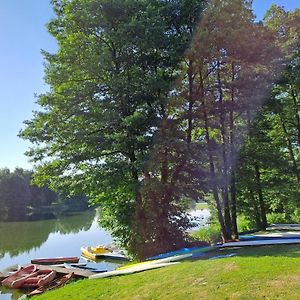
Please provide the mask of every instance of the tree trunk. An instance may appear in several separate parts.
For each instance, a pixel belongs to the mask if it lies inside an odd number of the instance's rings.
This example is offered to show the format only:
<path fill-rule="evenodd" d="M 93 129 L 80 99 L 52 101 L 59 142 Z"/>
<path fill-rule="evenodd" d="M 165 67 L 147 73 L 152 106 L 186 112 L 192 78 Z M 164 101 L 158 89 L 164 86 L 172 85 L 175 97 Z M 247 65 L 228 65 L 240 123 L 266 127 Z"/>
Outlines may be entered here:
<path fill-rule="evenodd" d="M 233 62 L 231 65 L 232 76 L 231 81 L 231 103 L 232 105 L 230 111 L 229 117 L 230 137 L 230 165 L 231 173 L 230 171 L 231 179 L 231 184 L 230 188 L 231 198 L 231 213 L 232 231 L 232 235 L 233 239 L 238 239 L 237 219 L 236 206 L 236 182 L 234 170 L 234 165 L 236 158 L 236 154 L 235 147 L 238 145 L 235 145 L 234 124 L 234 114 L 233 109 L 234 111 L 235 93 L 234 86 L 233 86 L 235 79 L 235 66 Z"/>
<path fill-rule="evenodd" d="M 260 212 L 261 218 L 261 222 L 262 228 L 260 229 L 266 229 L 267 225 L 266 210 L 263 195 L 261 183 L 261 175 L 259 166 L 256 164 L 254 165 L 255 171 L 255 176 L 256 178 L 258 195 Z"/>
<path fill-rule="evenodd" d="M 229 176 L 230 176 L 228 168 L 227 150 L 226 143 L 227 145 L 226 138 L 226 129 L 225 123 L 226 113 L 224 109 L 223 96 L 223 92 L 220 73 L 220 63 L 218 62 L 217 74 L 218 88 L 219 94 L 220 116 L 220 130 L 221 134 L 222 152 L 223 165 L 222 180 L 222 196 L 224 207 L 224 214 L 225 224 L 227 231 L 231 233 L 232 224 L 231 219 L 229 199 L 229 195 L 228 191 L 229 185 Z"/>
<path fill-rule="evenodd" d="M 297 134 L 298 152 L 299 157 L 300 155 L 300 117 L 299 113 L 300 114 L 297 101 L 297 96 L 295 91 L 292 86 L 291 89 L 291 93 L 293 101 L 293 106 L 295 119 L 296 125 Z"/>
<path fill-rule="evenodd" d="M 292 159 L 293 169 L 298 182 L 300 183 L 300 176 L 298 168 L 292 145 L 292 143 L 288 135 L 288 132 L 286 127 L 285 122 L 282 116 L 283 115 L 280 115 L 280 119 L 282 128 L 285 135 L 285 137 L 289 153 L 290 157 L 291 161 Z"/>

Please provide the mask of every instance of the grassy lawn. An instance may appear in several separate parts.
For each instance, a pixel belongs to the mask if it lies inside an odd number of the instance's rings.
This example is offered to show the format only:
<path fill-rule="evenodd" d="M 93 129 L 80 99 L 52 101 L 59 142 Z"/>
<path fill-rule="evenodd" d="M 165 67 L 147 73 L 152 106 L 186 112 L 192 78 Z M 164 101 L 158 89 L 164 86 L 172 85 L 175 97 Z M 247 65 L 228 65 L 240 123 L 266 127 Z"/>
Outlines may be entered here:
<path fill-rule="evenodd" d="M 155 270 L 124 276 L 92 280 L 85 279 L 73 282 L 62 288 L 47 292 L 40 296 L 36 297 L 37 300 L 48 299 L 128 299 L 209 299 L 213 300 L 220 299 L 300 299 L 300 246 L 296 245 L 257 247 L 222 251 L 222 254 L 235 252 L 239 256 L 215 260 L 203 260 L 187 261 L 177 265 Z"/>

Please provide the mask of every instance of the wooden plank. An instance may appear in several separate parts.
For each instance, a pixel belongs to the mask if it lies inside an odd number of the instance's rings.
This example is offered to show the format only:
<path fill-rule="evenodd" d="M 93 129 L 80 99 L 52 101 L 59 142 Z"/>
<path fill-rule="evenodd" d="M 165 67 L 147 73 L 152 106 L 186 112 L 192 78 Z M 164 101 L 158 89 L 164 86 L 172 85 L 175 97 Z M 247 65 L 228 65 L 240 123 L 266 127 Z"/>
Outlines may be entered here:
<path fill-rule="evenodd" d="M 80 270 L 67 268 L 63 267 L 47 265 L 36 265 L 38 269 L 43 270 L 47 269 L 48 270 L 53 270 L 57 272 L 57 273 L 64 274 L 64 275 L 67 274 L 74 273 L 74 276 L 87 278 L 92 275 L 95 275 L 95 273 L 87 270 Z"/>

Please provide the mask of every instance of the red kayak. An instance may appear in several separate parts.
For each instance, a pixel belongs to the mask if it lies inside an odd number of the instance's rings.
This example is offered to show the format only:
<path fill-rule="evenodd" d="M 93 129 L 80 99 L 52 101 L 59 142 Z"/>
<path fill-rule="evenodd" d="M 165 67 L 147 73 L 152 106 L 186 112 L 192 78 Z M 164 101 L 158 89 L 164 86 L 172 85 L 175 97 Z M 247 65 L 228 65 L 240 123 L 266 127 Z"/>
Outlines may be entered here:
<path fill-rule="evenodd" d="M 14 288 L 17 289 L 21 287 L 26 279 L 32 275 L 36 270 L 36 266 L 31 264 L 32 265 L 28 265 L 22 268 L 18 271 L 9 276 L 1 282 L 3 286 L 10 288 Z"/>
<path fill-rule="evenodd" d="M 31 262 L 33 264 L 53 265 L 54 264 L 71 263 L 76 263 L 79 261 L 79 257 L 57 257 L 55 258 L 42 258 L 32 259 Z"/>
<path fill-rule="evenodd" d="M 43 287 L 53 281 L 56 276 L 56 271 L 52 270 L 40 270 L 33 273 L 28 277 L 25 280 L 21 287 L 24 288 L 39 288 Z"/>

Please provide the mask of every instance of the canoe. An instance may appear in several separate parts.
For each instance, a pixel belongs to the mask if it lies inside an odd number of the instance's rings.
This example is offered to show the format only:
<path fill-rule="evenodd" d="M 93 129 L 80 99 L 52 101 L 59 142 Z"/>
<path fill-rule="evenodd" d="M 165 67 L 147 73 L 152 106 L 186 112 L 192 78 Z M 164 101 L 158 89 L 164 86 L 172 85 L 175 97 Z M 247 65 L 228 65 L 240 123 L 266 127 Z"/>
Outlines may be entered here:
<path fill-rule="evenodd" d="M 296 244 L 300 243 L 300 239 L 287 239 L 281 238 L 283 239 L 272 239 L 262 240 L 246 241 L 234 242 L 230 242 L 218 245 L 216 245 L 220 248 L 233 247 L 252 246 L 262 246 L 271 245 L 290 244 Z"/>
<path fill-rule="evenodd" d="M 164 253 L 154 256 L 148 258 L 145 260 L 152 260 L 165 258 L 170 257 L 177 255 L 181 255 L 185 254 L 192 253 L 194 258 L 204 255 L 203 253 L 216 249 L 212 246 L 202 246 L 200 247 L 182 248 L 178 250 L 173 251 Z"/>
<path fill-rule="evenodd" d="M 48 284 L 52 281 L 53 281 L 56 276 L 56 271 L 52 270 L 39 270 L 29 275 L 31 276 L 27 277 L 21 287 L 22 288 L 40 288 Z"/>
<path fill-rule="evenodd" d="M 106 259 L 125 260 L 129 260 L 127 257 L 119 252 L 111 252 L 108 250 L 106 250 L 106 252 L 99 253 L 102 251 L 96 252 L 98 251 L 94 252 L 92 247 L 81 247 L 81 255 L 89 259 L 94 260 L 99 259 L 103 259 L 108 258 Z"/>
<path fill-rule="evenodd" d="M 36 266 L 31 264 L 22 268 L 18 271 L 9 276 L 1 282 L 3 286 L 7 287 L 8 288 L 13 288 L 17 289 L 21 287 L 26 279 L 32 275 L 36 270 Z"/>
<path fill-rule="evenodd" d="M 29 293 L 28 296 L 32 296 L 37 295 L 42 293 L 46 290 L 49 290 L 57 288 L 62 286 L 68 282 L 73 277 L 74 273 L 70 273 L 68 274 L 58 278 L 55 278 L 53 281 L 46 285 L 42 287 L 40 287 Z"/>
<path fill-rule="evenodd" d="M 173 251 L 164 253 L 154 256 L 148 258 L 145 260 L 152 260 L 165 258 L 173 256 L 178 255 L 189 253 L 193 251 L 198 250 L 203 248 L 205 247 L 193 247 L 189 248 L 183 248 Z"/>
<path fill-rule="evenodd" d="M 282 232 L 275 232 L 263 234 L 264 233 L 258 234 L 244 235 L 240 235 L 239 238 L 242 241 L 251 241 L 258 240 L 283 239 L 300 239 L 300 235 L 299 232 L 289 231 L 286 231 Z"/>
<path fill-rule="evenodd" d="M 117 270 L 89 276 L 89 279 L 93 279 L 104 278 L 113 276 L 124 275 L 132 274 L 138 272 L 159 268 L 170 266 L 181 263 L 179 262 L 171 262 L 169 263 L 152 264 L 148 264 L 137 266 L 133 266 L 133 267 L 120 270 Z"/>
<path fill-rule="evenodd" d="M 56 257 L 54 258 L 42 258 L 32 259 L 31 262 L 33 264 L 40 264 L 49 265 L 65 263 L 78 263 L 79 259 L 79 257 Z"/>
<path fill-rule="evenodd" d="M 300 224 L 272 224 L 265 230 L 289 230 L 300 231 Z"/>
<path fill-rule="evenodd" d="M 144 266 L 148 265 L 159 264 L 175 262 L 188 258 L 192 257 L 193 254 L 192 253 L 188 253 L 186 254 L 180 255 L 176 255 L 171 257 L 167 257 L 162 259 L 153 260 L 149 261 L 146 261 L 138 263 L 126 265 L 118 268 L 115 270 L 123 270 L 134 267 Z"/>

